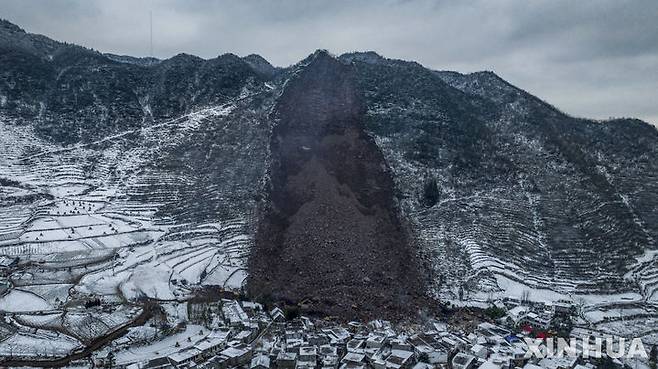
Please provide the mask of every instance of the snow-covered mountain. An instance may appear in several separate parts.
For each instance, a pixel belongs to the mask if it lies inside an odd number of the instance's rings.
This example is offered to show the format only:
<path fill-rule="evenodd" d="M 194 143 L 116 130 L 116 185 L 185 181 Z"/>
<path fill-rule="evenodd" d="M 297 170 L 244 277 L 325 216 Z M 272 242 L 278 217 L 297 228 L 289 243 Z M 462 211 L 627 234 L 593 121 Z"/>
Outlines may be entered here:
<path fill-rule="evenodd" d="M 620 119 L 602 122 L 573 118 L 506 82 L 491 72 L 467 74 L 429 70 L 415 63 L 388 60 L 368 53 L 355 53 L 340 58 L 353 64 L 368 106 L 369 126 L 394 173 L 403 212 L 411 222 L 414 233 L 431 266 L 435 291 L 441 296 L 457 295 L 460 286 L 469 291 L 497 291 L 502 288 L 509 294 L 520 296 L 532 288 L 537 298 L 558 293 L 591 294 L 627 293 L 634 299 L 656 301 L 656 238 L 658 234 L 658 133 L 653 126 L 635 119 Z M 427 180 L 436 181 L 439 195 L 429 205 L 423 200 Z"/>
<path fill-rule="evenodd" d="M 555 301 L 567 294 L 593 305 L 605 302 L 654 303 L 658 298 L 658 130 L 646 123 L 629 118 L 601 122 L 571 117 L 489 72 L 467 74 L 431 70 L 413 62 L 387 59 L 372 52 L 333 56 L 321 50 L 289 68 L 275 68 L 257 54 L 241 58 L 230 53 L 208 60 L 183 54 L 164 60 L 109 55 L 31 34 L 3 20 L 0 34 L 0 255 L 20 258 L 18 270 L 7 276 L 6 296 L 26 303 L 10 306 L 7 297 L 0 299 L 0 308 L 48 310 L 82 295 L 132 301 L 147 298 L 169 300 L 186 298 L 205 286 L 246 290 L 260 299 L 301 303 L 308 310 L 349 316 L 387 314 L 428 306 L 430 297 L 442 300 L 484 300 L 499 294 Z M 43 285 L 53 286 L 53 294 L 43 294 Z"/>

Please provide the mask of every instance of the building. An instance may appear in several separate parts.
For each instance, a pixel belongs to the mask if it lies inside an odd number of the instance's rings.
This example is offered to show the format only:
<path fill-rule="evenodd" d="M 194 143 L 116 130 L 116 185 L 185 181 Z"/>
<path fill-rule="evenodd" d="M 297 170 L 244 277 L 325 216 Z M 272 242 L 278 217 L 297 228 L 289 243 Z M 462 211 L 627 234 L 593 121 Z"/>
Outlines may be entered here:
<path fill-rule="evenodd" d="M 231 300 L 224 300 L 222 307 L 222 312 L 224 316 L 226 323 L 233 327 L 239 327 L 243 326 L 249 322 L 249 317 L 237 301 Z"/>
<path fill-rule="evenodd" d="M 236 334 L 233 339 L 244 343 L 247 343 L 253 340 L 257 335 L 258 331 L 256 330 L 242 330 Z"/>
<path fill-rule="evenodd" d="M 307 361 L 316 362 L 317 360 L 317 348 L 313 346 L 302 346 L 304 347 L 300 347 L 298 360 L 303 361 Z"/>
<path fill-rule="evenodd" d="M 281 351 L 278 355 L 276 359 L 277 369 L 293 369 L 296 367 L 297 357 L 297 353 Z"/>
<path fill-rule="evenodd" d="M 569 300 L 567 300 L 561 299 L 563 300 L 559 300 L 552 303 L 552 308 L 554 313 L 557 314 L 570 314 L 574 312 L 575 308 L 573 301 Z"/>
<path fill-rule="evenodd" d="M 422 362 L 419 362 L 415 364 L 412 369 L 434 369 L 434 365 Z"/>
<path fill-rule="evenodd" d="M 276 307 L 271 310 L 270 315 L 271 319 L 275 322 L 285 322 L 286 320 L 284 312 L 280 309 L 281 308 Z"/>
<path fill-rule="evenodd" d="M 359 368 L 365 366 L 365 356 L 366 355 L 352 352 L 348 352 L 341 361 L 341 368 Z"/>
<path fill-rule="evenodd" d="M 452 361 L 452 365 L 453 369 L 472 369 L 476 366 L 477 362 L 476 357 L 471 355 L 460 352 L 453 357 Z"/>
<path fill-rule="evenodd" d="M 263 311 L 263 307 L 260 303 L 248 301 L 243 301 L 242 304 L 243 310 L 249 314 L 249 315 L 253 316 L 257 313 Z"/>
<path fill-rule="evenodd" d="M 321 364 L 322 369 L 337 369 L 339 362 L 338 349 L 334 346 L 326 345 L 322 345 L 319 349 L 319 353 Z"/>
<path fill-rule="evenodd" d="M 253 357 L 250 364 L 250 369 L 269 369 L 270 367 L 270 358 L 266 355 L 260 354 Z"/>
<path fill-rule="evenodd" d="M 202 360 L 203 356 L 201 351 L 193 347 L 188 349 L 171 354 L 167 358 L 171 364 L 177 367 L 193 362 L 199 362 Z"/>
<path fill-rule="evenodd" d="M 393 350 L 398 350 L 413 351 L 413 347 L 405 338 L 399 337 L 390 340 L 390 344 Z"/>
<path fill-rule="evenodd" d="M 386 337 L 382 335 L 372 334 L 370 334 L 366 340 L 366 348 L 373 348 L 378 349 L 382 347 L 386 341 Z"/>
<path fill-rule="evenodd" d="M 222 333 L 215 333 L 198 342 L 194 347 L 199 350 L 204 358 L 209 358 L 218 354 L 222 350 L 226 347 L 227 342 L 228 338 L 228 332 L 219 331 Z"/>
<path fill-rule="evenodd" d="M 413 352 L 404 350 L 393 349 L 390 354 L 385 361 L 385 365 L 387 369 L 406 369 L 411 368 L 414 362 L 413 357 Z"/>
<path fill-rule="evenodd" d="M 331 341 L 330 342 L 335 344 L 340 343 L 344 343 L 348 341 L 351 335 L 347 330 L 341 327 L 337 327 L 329 329 L 323 330 L 329 337 Z"/>
<path fill-rule="evenodd" d="M 245 365 L 250 362 L 251 358 L 251 351 L 249 347 L 245 345 L 237 345 L 235 346 L 229 347 L 221 351 L 219 355 L 226 357 L 228 366 L 234 366 Z"/>
<path fill-rule="evenodd" d="M 477 345 L 472 346 L 470 350 L 470 354 L 482 359 L 486 359 L 488 356 L 488 352 L 489 354 L 487 347 L 484 346 L 480 344 L 475 344 Z"/>
<path fill-rule="evenodd" d="M 483 363 L 477 368 L 480 369 L 509 369 L 510 365 L 509 360 L 504 360 L 503 358 L 497 357 L 492 357 Z"/>
<path fill-rule="evenodd" d="M 523 326 L 529 326 L 533 328 L 540 329 L 547 329 L 550 324 L 550 317 L 544 316 L 545 315 L 540 315 L 534 312 L 528 312 L 524 317 L 520 319 L 518 325 Z"/>
<path fill-rule="evenodd" d="M 529 311 L 528 307 L 520 305 L 513 308 L 508 311 L 507 315 L 503 318 L 505 322 L 508 326 L 515 327 L 521 324 L 522 319 L 524 319 Z"/>
<path fill-rule="evenodd" d="M 299 353 L 296 365 L 297 369 L 298 368 L 314 369 L 317 365 L 317 351 L 316 347 L 312 346 L 304 346 L 299 348 Z"/>
<path fill-rule="evenodd" d="M 214 369 L 227 369 L 228 367 L 228 358 L 225 357 L 220 355 L 221 356 L 216 356 L 210 359 L 203 364 L 203 368 Z"/>
<path fill-rule="evenodd" d="M 562 357 L 548 357 L 543 359 L 539 361 L 538 365 L 543 368 L 548 369 L 573 369 L 577 365 L 578 357 L 568 356 L 564 356 Z"/>

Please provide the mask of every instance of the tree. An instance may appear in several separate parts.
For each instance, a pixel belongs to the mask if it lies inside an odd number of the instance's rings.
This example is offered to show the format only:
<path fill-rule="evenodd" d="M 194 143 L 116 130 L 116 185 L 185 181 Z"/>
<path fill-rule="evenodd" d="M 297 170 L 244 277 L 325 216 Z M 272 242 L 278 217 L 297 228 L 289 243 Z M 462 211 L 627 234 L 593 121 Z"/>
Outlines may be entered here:
<path fill-rule="evenodd" d="M 438 202 L 440 198 L 440 192 L 435 176 L 428 176 L 425 180 L 423 186 L 423 202 L 425 206 L 430 207 L 434 206 Z"/>
<path fill-rule="evenodd" d="M 528 303 L 530 300 L 530 291 L 528 290 L 523 290 L 522 292 L 521 301 L 524 303 Z"/>
<path fill-rule="evenodd" d="M 604 357 L 600 359 L 598 365 L 596 366 L 597 368 L 606 369 L 615 369 L 616 367 L 615 363 L 614 363 L 613 359 L 606 355 Z"/>
<path fill-rule="evenodd" d="M 494 305 L 492 305 L 487 308 L 484 312 L 490 319 L 495 320 L 496 320 L 505 316 L 506 315 L 506 311 L 505 310 Z"/>
<path fill-rule="evenodd" d="M 658 346 L 654 345 L 652 347 L 650 351 L 649 358 L 649 365 L 651 369 L 657 369 L 658 367 Z"/>
<path fill-rule="evenodd" d="M 107 362 L 106 364 L 105 364 L 107 368 L 111 368 L 110 369 L 114 367 L 116 361 L 115 358 L 114 352 L 110 351 L 112 352 L 109 352 L 106 358 Z"/>
<path fill-rule="evenodd" d="M 550 325 L 550 329 L 556 332 L 558 337 L 563 337 L 567 338 L 570 337 L 570 334 L 573 327 L 573 323 L 570 315 L 562 314 L 556 314 L 551 320 Z"/>

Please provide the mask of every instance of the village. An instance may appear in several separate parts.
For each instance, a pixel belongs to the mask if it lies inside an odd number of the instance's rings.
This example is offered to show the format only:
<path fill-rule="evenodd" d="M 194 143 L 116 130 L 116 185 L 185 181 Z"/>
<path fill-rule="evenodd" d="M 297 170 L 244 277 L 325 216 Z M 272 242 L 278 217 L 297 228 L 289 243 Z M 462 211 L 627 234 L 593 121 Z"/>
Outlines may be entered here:
<path fill-rule="evenodd" d="M 169 341 L 169 346 L 155 343 L 159 351 L 151 353 L 148 342 L 141 351 L 153 355 L 147 360 L 126 360 L 140 355 L 127 355 L 124 350 L 140 350 L 131 347 L 128 339 L 120 339 L 93 355 L 94 367 L 141 369 L 146 368 L 238 368 L 263 369 L 424 369 L 441 368 L 464 369 L 510 369 L 515 368 L 580 369 L 600 367 L 623 367 L 631 364 L 608 357 L 587 359 L 579 356 L 532 358 L 527 356 L 528 347 L 523 337 L 544 338 L 551 336 L 596 336 L 596 332 L 584 329 L 572 329 L 571 320 L 576 308 L 567 301 L 548 305 L 533 303 L 525 305 L 513 300 L 499 301 L 483 312 L 483 319 L 470 321 L 472 329 L 438 320 L 430 319 L 423 323 L 393 323 L 381 320 L 341 323 L 326 319 L 314 319 L 299 315 L 297 310 L 274 307 L 269 311 L 256 302 L 224 299 L 216 302 L 187 303 L 188 322 L 175 328 L 181 340 Z"/>
<path fill-rule="evenodd" d="M 190 301 L 179 304 L 150 305 L 152 313 L 145 324 L 129 328 L 126 334 L 112 341 L 89 356 L 67 362 L 69 367 L 122 368 L 130 369 L 167 368 L 330 369 L 504 369 L 521 368 L 572 369 L 636 367 L 637 363 L 606 357 L 598 358 L 564 355 L 543 358 L 529 357 L 525 338 L 541 339 L 551 337 L 593 338 L 598 332 L 571 326 L 576 308 L 567 301 L 551 304 L 521 302 L 511 299 L 493 302 L 489 308 L 461 316 L 461 322 L 430 319 L 422 323 L 397 323 L 381 320 L 366 322 L 341 322 L 330 319 L 305 317 L 294 307 L 266 309 L 262 304 L 242 299 L 224 299 L 210 301 Z M 108 309 L 100 304 L 88 309 Z M 5 325 L 13 320 L 5 316 Z"/>

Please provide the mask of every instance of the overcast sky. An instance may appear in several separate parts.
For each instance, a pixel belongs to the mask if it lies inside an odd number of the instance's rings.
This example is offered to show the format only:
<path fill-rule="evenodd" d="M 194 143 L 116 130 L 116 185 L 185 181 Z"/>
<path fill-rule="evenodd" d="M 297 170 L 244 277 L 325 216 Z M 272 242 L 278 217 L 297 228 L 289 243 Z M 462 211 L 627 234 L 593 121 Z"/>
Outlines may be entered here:
<path fill-rule="evenodd" d="M 31 32 L 43 34 L 55 39 L 76 43 L 105 52 L 142 56 L 149 55 L 149 11 L 153 14 L 154 56 L 164 58 L 183 52 L 209 58 L 228 52 L 243 55 L 258 53 L 275 65 L 284 66 L 297 62 L 319 47 L 337 54 L 357 50 L 373 50 L 387 57 L 418 61 L 431 69 L 465 71 L 492 70 L 508 81 L 536 95 L 572 115 L 595 118 L 626 116 L 638 117 L 658 125 L 658 0 L 595 0 L 503 0 L 443 1 L 417 0 L 379 1 L 305 0 L 276 1 L 150 0 L 0 0 L 0 15 Z"/>

